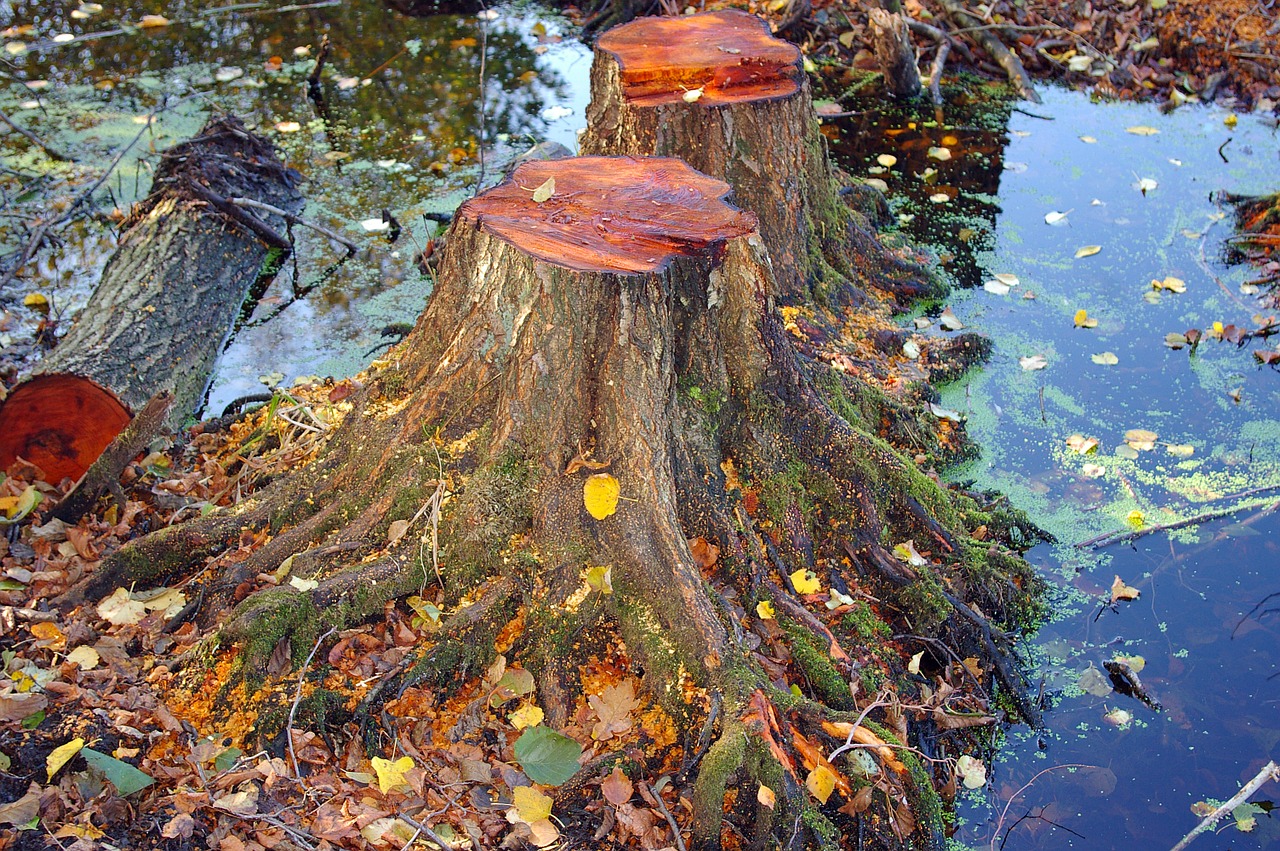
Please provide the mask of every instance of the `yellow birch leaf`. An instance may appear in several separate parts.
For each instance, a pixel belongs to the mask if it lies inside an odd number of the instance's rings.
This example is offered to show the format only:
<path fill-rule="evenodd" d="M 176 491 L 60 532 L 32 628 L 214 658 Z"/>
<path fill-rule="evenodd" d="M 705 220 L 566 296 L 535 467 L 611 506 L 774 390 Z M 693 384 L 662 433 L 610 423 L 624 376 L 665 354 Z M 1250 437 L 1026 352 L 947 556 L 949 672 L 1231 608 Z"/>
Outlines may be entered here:
<path fill-rule="evenodd" d="M 378 757 L 374 757 L 371 761 L 378 780 L 379 790 L 384 793 L 396 787 L 410 787 L 404 775 L 415 766 L 412 757 L 406 756 L 393 761 Z"/>
<path fill-rule="evenodd" d="M 549 177 L 545 182 L 533 190 L 532 200 L 538 204 L 543 203 L 551 198 L 555 193 L 556 188 L 554 177 Z"/>
<path fill-rule="evenodd" d="M 553 799 L 530 786 L 518 786 L 513 790 L 512 801 L 521 820 L 530 823 L 549 818 L 552 810 Z"/>
<path fill-rule="evenodd" d="M 82 738 L 78 737 L 54 749 L 46 758 L 47 776 L 50 781 L 59 770 L 84 747 L 86 741 Z"/>
<path fill-rule="evenodd" d="M 834 790 L 836 782 L 836 778 L 833 772 L 825 766 L 817 765 L 808 774 L 805 784 L 810 793 L 822 803 L 825 804 Z"/>
<path fill-rule="evenodd" d="M 509 722 L 518 730 L 527 727 L 539 725 L 544 717 L 544 711 L 539 707 L 531 704 L 527 704 L 512 712 L 508 717 Z"/>
<path fill-rule="evenodd" d="M 770 787 L 763 785 L 759 785 L 757 793 L 757 801 L 763 806 L 771 810 L 776 806 L 776 795 Z"/>
<path fill-rule="evenodd" d="M 1076 258 L 1082 258 L 1092 256 L 1098 254 L 1101 250 L 1101 245 L 1087 245 L 1081 247 L 1076 250 L 1075 255 Z"/>
<path fill-rule="evenodd" d="M 1081 328 L 1092 328 L 1098 325 L 1099 320 L 1089 317 L 1086 309 L 1081 309 L 1076 311 L 1073 318 L 1074 326 Z"/>
<path fill-rule="evenodd" d="M 767 620 L 775 618 L 775 610 L 771 601 L 765 600 L 761 600 L 756 607 L 756 614 L 762 619 Z"/>
<path fill-rule="evenodd" d="M 821 584 L 817 576 L 813 572 L 806 569 L 800 569 L 790 574 L 791 582 L 795 588 L 796 592 L 802 595 L 816 593 L 821 590 Z"/>
<path fill-rule="evenodd" d="M 584 482 L 583 491 L 584 506 L 595 520 L 603 520 L 612 515 L 616 512 L 620 494 L 620 486 L 618 480 L 610 474 L 604 473 L 599 473 L 591 476 Z"/>
<path fill-rule="evenodd" d="M 92 647 L 88 645 L 81 645 L 69 653 L 66 658 L 66 661 L 74 663 L 82 670 L 90 670 L 96 667 L 100 662 L 100 654 Z"/>
<path fill-rule="evenodd" d="M 1139 528 L 1145 525 L 1145 516 L 1142 511 L 1135 509 L 1128 513 L 1126 520 L 1133 526 Z"/>

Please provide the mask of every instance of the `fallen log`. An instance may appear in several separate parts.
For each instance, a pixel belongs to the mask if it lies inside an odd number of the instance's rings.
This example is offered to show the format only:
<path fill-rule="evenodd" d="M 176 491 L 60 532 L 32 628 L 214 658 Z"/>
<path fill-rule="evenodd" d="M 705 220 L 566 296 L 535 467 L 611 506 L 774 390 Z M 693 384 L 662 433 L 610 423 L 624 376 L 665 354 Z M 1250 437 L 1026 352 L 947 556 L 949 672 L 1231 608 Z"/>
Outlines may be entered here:
<path fill-rule="evenodd" d="M 744 12 L 729 10 L 689 16 L 642 18 L 605 32 L 595 46 L 587 129 L 580 142 L 582 154 L 678 156 L 703 173 L 723 179 L 733 187 L 735 203 L 755 213 L 775 268 L 781 299 L 788 304 L 813 299 L 829 305 L 860 303 L 859 290 L 874 286 L 902 300 L 942 295 L 946 287 L 918 263 L 880 248 L 867 218 L 845 204 L 820 131 L 800 53 L 794 45 L 771 36 L 764 20 Z M 879 265 L 864 262 L 871 253 L 884 258 Z"/>
<path fill-rule="evenodd" d="M 164 152 L 148 197 L 132 211 L 119 246 L 92 297 L 60 344 L 0 402 L 0 470 L 20 457 L 40 467 L 51 482 L 80 477 L 150 398 L 165 390 L 173 394 L 172 408 L 161 427 L 175 428 L 198 407 L 215 360 L 251 292 L 265 285 L 291 245 L 280 232 L 285 223 L 273 215 L 259 216 L 226 200 L 245 196 L 295 214 L 304 202 L 296 187 L 301 177 L 279 161 L 269 142 L 247 131 L 235 117 L 212 118 L 197 136 Z"/>

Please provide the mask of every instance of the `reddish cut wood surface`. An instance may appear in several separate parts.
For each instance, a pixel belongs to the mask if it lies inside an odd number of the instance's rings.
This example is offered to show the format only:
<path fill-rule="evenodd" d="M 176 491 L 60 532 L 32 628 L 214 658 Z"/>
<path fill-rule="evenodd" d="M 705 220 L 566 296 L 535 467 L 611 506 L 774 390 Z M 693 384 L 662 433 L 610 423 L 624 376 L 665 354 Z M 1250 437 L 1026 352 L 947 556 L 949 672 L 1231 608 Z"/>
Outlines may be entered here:
<path fill-rule="evenodd" d="M 112 394 L 87 379 L 68 374 L 39 375 L 16 387 L 0 407 L 0 469 L 4 469 L 19 457 L 39 466 L 50 482 L 56 483 L 66 476 L 77 480 L 130 421 L 131 414 Z"/>
<path fill-rule="evenodd" d="M 804 73 L 799 48 L 773 36 L 762 19 L 741 11 L 727 10 L 689 16 L 671 17 L 645 17 L 607 31 L 598 39 L 597 48 L 613 55 L 619 64 L 626 101 L 639 106 L 653 106 L 685 100 L 691 91 L 702 90 L 695 102 L 707 106 L 790 96 L 798 91 Z"/>
<path fill-rule="evenodd" d="M 579 271 L 629 273 L 660 271 L 674 256 L 718 256 L 727 240 L 753 232 L 758 224 L 754 214 L 737 209 L 723 200 L 730 190 L 728 183 L 704 175 L 676 158 L 582 157 L 523 164 L 507 181 L 461 205 L 458 219 L 477 222 L 484 230 L 538 259 Z M 534 199 L 547 191 L 547 180 L 554 180 L 554 191 L 544 201 Z"/>

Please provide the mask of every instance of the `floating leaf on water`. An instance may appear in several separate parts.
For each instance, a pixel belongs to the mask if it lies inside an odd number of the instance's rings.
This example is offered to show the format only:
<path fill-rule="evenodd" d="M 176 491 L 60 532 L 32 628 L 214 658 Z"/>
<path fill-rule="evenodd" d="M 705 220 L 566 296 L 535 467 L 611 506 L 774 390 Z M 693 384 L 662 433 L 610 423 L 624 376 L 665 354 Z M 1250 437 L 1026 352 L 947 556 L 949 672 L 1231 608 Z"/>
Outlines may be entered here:
<path fill-rule="evenodd" d="M 1237 116 L 1233 113 L 1225 117 L 1223 120 L 1224 125 L 1230 128 L 1234 128 L 1237 124 L 1238 120 Z"/>
<path fill-rule="evenodd" d="M 896 156 L 889 154 L 879 154 L 876 159 L 879 164 L 887 168 L 894 166 L 898 160 Z"/>
<path fill-rule="evenodd" d="M 936 146 L 931 146 L 927 152 L 927 157 L 941 161 L 948 161 L 952 156 L 950 149 L 946 147 Z"/>
<path fill-rule="evenodd" d="M 583 487 L 584 506 L 595 520 L 603 520 L 615 513 L 620 495 L 620 485 L 617 479 L 608 473 L 597 473 L 587 478 Z"/>
<path fill-rule="evenodd" d="M 1132 655 L 1118 654 L 1114 657 L 1114 661 L 1121 662 L 1127 665 L 1135 673 L 1140 673 L 1145 667 L 1145 658 L 1140 655 Z"/>
<path fill-rule="evenodd" d="M 390 223 L 380 218 L 374 218 L 360 221 L 361 228 L 368 233 L 381 233 L 389 230 Z"/>
<path fill-rule="evenodd" d="M 548 200 L 556 193 L 555 177 L 550 177 L 545 181 L 533 190 L 532 197 L 534 203 L 541 204 Z"/>
<path fill-rule="evenodd" d="M 1105 473 L 1105 468 L 1097 464 L 1091 463 L 1087 463 L 1082 466 L 1081 470 L 1082 474 L 1088 477 L 1093 478 L 1102 477 Z"/>
<path fill-rule="evenodd" d="M 142 28 L 156 28 L 165 27 L 170 25 L 170 20 L 162 15 L 156 14 L 148 14 L 142 16 L 137 25 Z"/>
<path fill-rule="evenodd" d="M 283 121 L 275 123 L 275 129 L 281 133 L 292 133 L 300 131 L 301 127 L 300 123 L 296 121 Z"/>
<path fill-rule="evenodd" d="M 982 788 L 986 783 L 986 768 L 983 762 L 967 754 L 962 756 L 957 760 L 956 771 L 960 776 L 965 787 L 969 789 L 975 789 Z"/>
<path fill-rule="evenodd" d="M 931 326 L 933 321 L 932 319 L 926 316 L 922 316 L 920 317 L 916 317 L 913 321 L 915 328 L 922 330 Z"/>
<path fill-rule="evenodd" d="M 1098 439 L 1090 437 L 1087 438 L 1082 435 L 1077 433 L 1070 436 L 1066 439 L 1067 446 L 1077 453 L 1082 455 L 1096 453 L 1099 443 Z"/>
<path fill-rule="evenodd" d="M 1078 138 L 1083 142 L 1089 144 L 1093 144 L 1097 142 L 1097 138 L 1087 135 L 1083 135 Z"/>
<path fill-rule="evenodd" d="M 1137 125 L 1126 128 L 1126 132 L 1134 135 L 1143 136 L 1151 136 L 1159 134 L 1160 131 L 1156 128 L 1144 125 Z"/>
<path fill-rule="evenodd" d="M 950 197 L 947 193 L 939 192 L 929 196 L 929 200 L 933 203 L 938 204 L 946 203 L 950 201 Z"/>
<path fill-rule="evenodd" d="M 1048 365 L 1045 356 L 1037 353 L 1036 355 L 1026 356 L 1019 358 L 1019 364 L 1024 371 L 1033 371 L 1045 369 Z"/>
<path fill-rule="evenodd" d="M 983 283 L 983 289 L 993 294 L 1000 295 L 1007 295 L 1010 290 L 1009 286 L 997 280 L 990 280 Z"/>
<path fill-rule="evenodd" d="M 1085 245 L 1077 249 L 1074 256 L 1077 258 L 1084 258 L 1098 254 L 1101 250 L 1102 246 L 1094 244 L 1096 245 Z"/>
<path fill-rule="evenodd" d="M 1053 225 L 1057 225 L 1066 222 L 1068 216 L 1071 211 L 1069 210 L 1065 212 L 1052 211 L 1046 214 L 1044 218 L 1046 224 Z"/>
<path fill-rule="evenodd" d="M 1009 273 L 997 273 L 992 276 L 995 280 L 1009 287 L 1015 287 L 1019 285 L 1020 281 L 1016 275 Z"/>
<path fill-rule="evenodd" d="M 954 410 L 942 407 L 930 402 L 929 407 L 931 413 L 940 419 L 949 420 L 955 422 L 963 422 L 963 415 Z"/>
<path fill-rule="evenodd" d="M 1073 323 L 1076 328 L 1092 328 L 1097 327 L 1098 323 L 1097 319 L 1089 317 L 1087 311 L 1083 308 L 1076 311 L 1073 318 Z"/>
<path fill-rule="evenodd" d="M 1167 290 L 1176 293 L 1185 293 L 1186 289 L 1185 281 L 1172 276 L 1168 276 L 1162 280 L 1151 280 L 1151 286 L 1153 290 Z"/>
<path fill-rule="evenodd" d="M 1091 359 L 1093 363 L 1101 365 L 1116 365 L 1119 361 L 1118 356 L 1111 352 L 1107 351 L 1102 353 L 1091 355 Z"/>
<path fill-rule="evenodd" d="M 1113 726 L 1122 727 L 1131 723 L 1133 719 L 1132 713 L 1126 710 L 1120 708 L 1116 708 L 1109 711 L 1103 715 L 1103 721 Z"/>
<path fill-rule="evenodd" d="M 1111 694 L 1113 690 L 1108 678 L 1104 676 L 1099 669 L 1091 663 L 1080 676 L 1077 682 L 1078 686 L 1085 692 L 1097 697 L 1105 697 Z"/>
<path fill-rule="evenodd" d="M 1156 433 L 1143 429 L 1130 429 L 1125 432 L 1124 437 L 1127 444 L 1136 450 L 1143 451 L 1150 451 L 1154 449 L 1154 443 L 1158 436 Z"/>
<path fill-rule="evenodd" d="M 244 69 L 237 67 L 220 67 L 215 72 L 213 76 L 215 81 L 220 83 L 234 81 L 244 75 Z"/>
<path fill-rule="evenodd" d="M 942 327 L 948 330 L 955 331 L 963 329 L 965 327 L 963 322 L 959 319 L 950 307 L 947 307 L 939 317 L 939 321 Z"/>
<path fill-rule="evenodd" d="M 1119 575 L 1115 575 L 1110 591 L 1111 593 L 1110 602 L 1114 603 L 1121 600 L 1132 600 L 1137 599 L 1140 595 L 1140 590 L 1128 585 L 1121 579 Z M 1136 510 L 1130 513 L 1130 517 L 1135 514 L 1141 518 L 1141 512 Z"/>
<path fill-rule="evenodd" d="M 1171 455 L 1181 458 L 1191 457 L 1194 453 L 1194 446 L 1190 444 L 1166 444 L 1166 451 Z"/>
<path fill-rule="evenodd" d="M 1187 337 L 1183 334 L 1176 332 L 1169 332 L 1164 339 L 1164 345 L 1172 349 L 1177 350 L 1183 348 L 1189 344 Z"/>
<path fill-rule="evenodd" d="M 1126 515 L 1126 521 L 1132 526 L 1136 528 L 1140 528 L 1146 524 L 1145 514 L 1141 511 L 1135 508 Z"/>
<path fill-rule="evenodd" d="M 1145 196 L 1147 192 L 1155 190 L 1158 186 L 1157 181 L 1151 178 L 1147 178 L 1143 177 L 1138 179 L 1138 180 L 1134 187 Z"/>
<path fill-rule="evenodd" d="M 1122 444 L 1114 449 L 1114 456 L 1128 460 L 1136 460 L 1139 456 L 1138 451 L 1128 444 Z"/>

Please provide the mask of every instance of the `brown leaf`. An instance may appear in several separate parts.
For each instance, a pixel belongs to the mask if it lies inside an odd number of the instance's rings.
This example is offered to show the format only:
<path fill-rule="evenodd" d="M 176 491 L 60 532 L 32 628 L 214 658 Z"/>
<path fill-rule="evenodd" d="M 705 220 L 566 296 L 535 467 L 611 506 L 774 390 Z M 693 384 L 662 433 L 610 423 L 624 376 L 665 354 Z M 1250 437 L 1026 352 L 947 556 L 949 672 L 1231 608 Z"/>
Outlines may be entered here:
<path fill-rule="evenodd" d="M 278 677 L 291 670 L 292 666 L 292 657 L 291 642 L 288 636 L 284 636 L 276 644 L 267 662 L 267 673 L 269 677 Z"/>
<path fill-rule="evenodd" d="M 629 801 L 632 796 L 634 789 L 633 785 L 619 767 L 615 766 L 611 774 L 601 782 L 601 790 L 607 801 L 615 806 L 619 806 Z"/>
<path fill-rule="evenodd" d="M 716 565 L 720 551 L 718 546 L 701 537 L 688 540 L 691 553 L 700 568 L 706 569 Z"/>
<path fill-rule="evenodd" d="M 0 696 L 0 723 L 20 721 L 45 708 L 48 704 L 48 700 L 43 694 L 33 693 L 23 693 Z"/>

